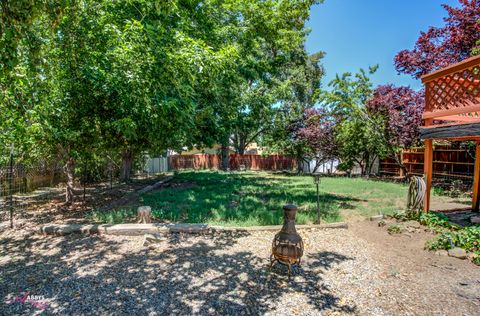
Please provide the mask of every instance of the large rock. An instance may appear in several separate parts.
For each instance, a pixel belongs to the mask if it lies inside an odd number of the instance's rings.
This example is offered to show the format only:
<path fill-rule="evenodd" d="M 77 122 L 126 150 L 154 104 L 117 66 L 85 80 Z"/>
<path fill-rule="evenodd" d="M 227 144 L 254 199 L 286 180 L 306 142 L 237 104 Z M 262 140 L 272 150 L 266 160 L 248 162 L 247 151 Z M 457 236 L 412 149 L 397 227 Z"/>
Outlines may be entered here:
<path fill-rule="evenodd" d="M 449 256 L 461 259 L 466 259 L 467 257 L 467 253 L 464 249 L 457 247 L 453 248 L 448 250 L 448 254 Z"/>

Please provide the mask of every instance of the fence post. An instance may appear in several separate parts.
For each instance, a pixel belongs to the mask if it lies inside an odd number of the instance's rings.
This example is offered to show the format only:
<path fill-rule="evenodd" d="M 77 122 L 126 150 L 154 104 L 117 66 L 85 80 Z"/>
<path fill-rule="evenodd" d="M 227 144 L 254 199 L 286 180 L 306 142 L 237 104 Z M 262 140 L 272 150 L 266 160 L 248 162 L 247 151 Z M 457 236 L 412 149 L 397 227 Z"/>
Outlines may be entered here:
<path fill-rule="evenodd" d="M 13 176 L 14 156 L 14 146 L 12 143 L 11 147 L 10 156 L 9 167 L 9 171 L 8 186 L 9 184 L 8 193 L 9 208 L 10 218 L 10 228 L 14 229 L 13 228 L 13 214 L 14 210 L 13 201 Z"/>
<path fill-rule="evenodd" d="M 84 161 L 83 166 L 83 204 L 83 208 L 86 209 L 86 190 L 87 172 L 87 168 L 86 161 Z"/>

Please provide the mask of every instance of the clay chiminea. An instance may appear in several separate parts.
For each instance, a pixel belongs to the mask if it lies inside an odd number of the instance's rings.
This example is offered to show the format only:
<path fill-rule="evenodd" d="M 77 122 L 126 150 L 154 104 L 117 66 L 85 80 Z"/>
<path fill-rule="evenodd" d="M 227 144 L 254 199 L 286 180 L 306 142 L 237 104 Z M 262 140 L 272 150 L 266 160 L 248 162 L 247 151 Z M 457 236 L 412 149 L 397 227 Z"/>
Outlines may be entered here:
<path fill-rule="evenodd" d="M 291 275 L 292 269 L 292 265 L 300 265 L 302 254 L 303 256 L 304 245 L 301 237 L 297 232 L 295 228 L 295 219 L 297 210 L 297 206 L 293 205 L 286 205 L 283 207 L 284 213 L 284 223 L 280 232 L 275 235 L 272 245 L 272 253 L 270 258 L 271 262 L 270 267 L 272 267 L 275 262 L 279 262 L 288 266 L 288 274 Z"/>

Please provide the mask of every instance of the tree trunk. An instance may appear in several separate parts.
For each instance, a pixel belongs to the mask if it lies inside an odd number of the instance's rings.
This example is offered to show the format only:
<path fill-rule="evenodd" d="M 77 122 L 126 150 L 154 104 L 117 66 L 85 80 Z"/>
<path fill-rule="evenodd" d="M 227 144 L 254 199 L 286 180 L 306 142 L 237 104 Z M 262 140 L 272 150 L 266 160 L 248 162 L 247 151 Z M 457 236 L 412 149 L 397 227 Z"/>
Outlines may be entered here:
<path fill-rule="evenodd" d="M 238 152 L 238 154 L 243 155 L 244 155 L 246 147 L 245 140 L 242 136 L 239 141 Z"/>
<path fill-rule="evenodd" d="M 399 167 L 400 169 L 400 176 L 404 179 L 408 178 L 409 174 L 407 169 L 405 165 L 403 163 L 402 152 L 398 153 L 396 153 L 393 155 L 394 159 Z"/>
<path fill-rule="evenodd" d="M 69 157 L 67 160 L 66 164 L 64 166 L 64 171 L 66 175 L 67 179 L 65 195 L 65 201 L 67 205 L 71 205 L 73 203 L 74 197 L 74 191 L 75 169 L 75 160 L 73 157 Z"/>
<path fill-rule="evenodd" d="M 377 160 L 377 156 L 375 155 L 369 159 L 369 164 L 367 166 L 367 177 L 368 177 L 372 174 L 372 170 L 376 160 Z"/>
<path fill-rule="evenodd" d="M 362 176 L 364 176 L 368 177 L 369 169 L 368 169 L 370 162 L 370 157 L 371 156 L 367 155 L 364 160 L 365 161 L 365 165 L 363 169 Z"/>
<path fill-rule="evenodd" d="M 304 159 L 302 157 L 296 156 L 297 166 L 297 174 L 299 174 L 303 173 L 303 169 Z M 309 165 L 308 168 L 309 170 Z"/>
<path fill-rule="evenodd" d="M 236 132 L 233 136 L 232 141 L 233 139 L 233 145 L 236 153 L 242 155 L 244 154 L 247 144 L 246 143 L 246 136 L 244 135 L 240 132 Z"/>
<path fill-rule="evenodd" d="M 360 168 L 360 174 L 362 177 L 365 173 L 365 168 L 363 163 L 363 159 L 362 161 L 357 161 L 358 165 Z"/>
<path fill-rule="evenodd" d="M 221 169 L 225 171 L 229 169 L 229 148 L 228 143 L 222 143 L 221 150 Z"/>
<path fill-rule="evenodd" d="M 313 170 L 312 173 L 317 173 L 319 166 L 320 168 L 321 162 L 322 161 L 315 159 L 315 160 L 315 165 Z"/>
<path fill-rule="evenodd" d="M 129 150 L 125 150 L 122 154 L 122 166 L 121 170 L 120 179 L 123 182 L 130 182 L 131 178 L 131 174 L 133 163 L 133 155 L 131 151 Z"/>

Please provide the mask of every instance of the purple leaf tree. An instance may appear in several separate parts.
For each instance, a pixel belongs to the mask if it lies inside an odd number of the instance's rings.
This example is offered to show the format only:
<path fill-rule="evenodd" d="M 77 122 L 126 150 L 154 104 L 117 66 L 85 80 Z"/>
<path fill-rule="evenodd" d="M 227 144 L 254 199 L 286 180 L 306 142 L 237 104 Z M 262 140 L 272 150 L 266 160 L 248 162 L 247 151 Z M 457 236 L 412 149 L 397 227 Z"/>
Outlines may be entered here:
<path fill-rule="evenodd" d="M 369 115 L 380 117 L 384 125 L 379 127 L 384 137 L 387 148 L 391 156 L 395 158 L 400 167 L 406 172 L 399 155 L 401 149 L 413 146 L 419 143 L 419 128 L 421 123 L 424 106 L 424 95 L 423 91 L 417 92 L 405 86 L 396 87 L 392 85 L 383 85 L 377 87 L 374 91 L 373 95 L 367 103 L 366 108 Z"/>
<path fill-rule="evenodd" d="M 473 53 L 478 51 L 478 41 L 480 38 L 480 25 L 478 22 L 480 19 L 480 0 L 459 0 L 460 4 L 460 8 L 455 8 L 444 4 L 443 6 L 447 12 L 448 16 L 444 18 L 445 24 L 443 27 L 430 27 L 426 32 L 422 32 L 415 45 L 414 50 L 404 50 L 399 52 L 395 58 L 395 68 L 401 73 L 409 74 L 417 78 L 428 73 L 466 59 Z"/>
<path fill-rule="evenodd" d="M 294 138 L 297 142 L 301 143 L 305 151 L 305 158 L 309 160 L 315 160 L 315 166 L 313 172 L 316 172 L 320 165 L 335 158 L 337 153 L 337 148 L 335 140 L 335 135 L 334 131 L 335 127 L 335 118 L 323 108 L 314 109 L 313 107 L 305 110 L 302 120 L 297 124 L 294 133 Z"/>

